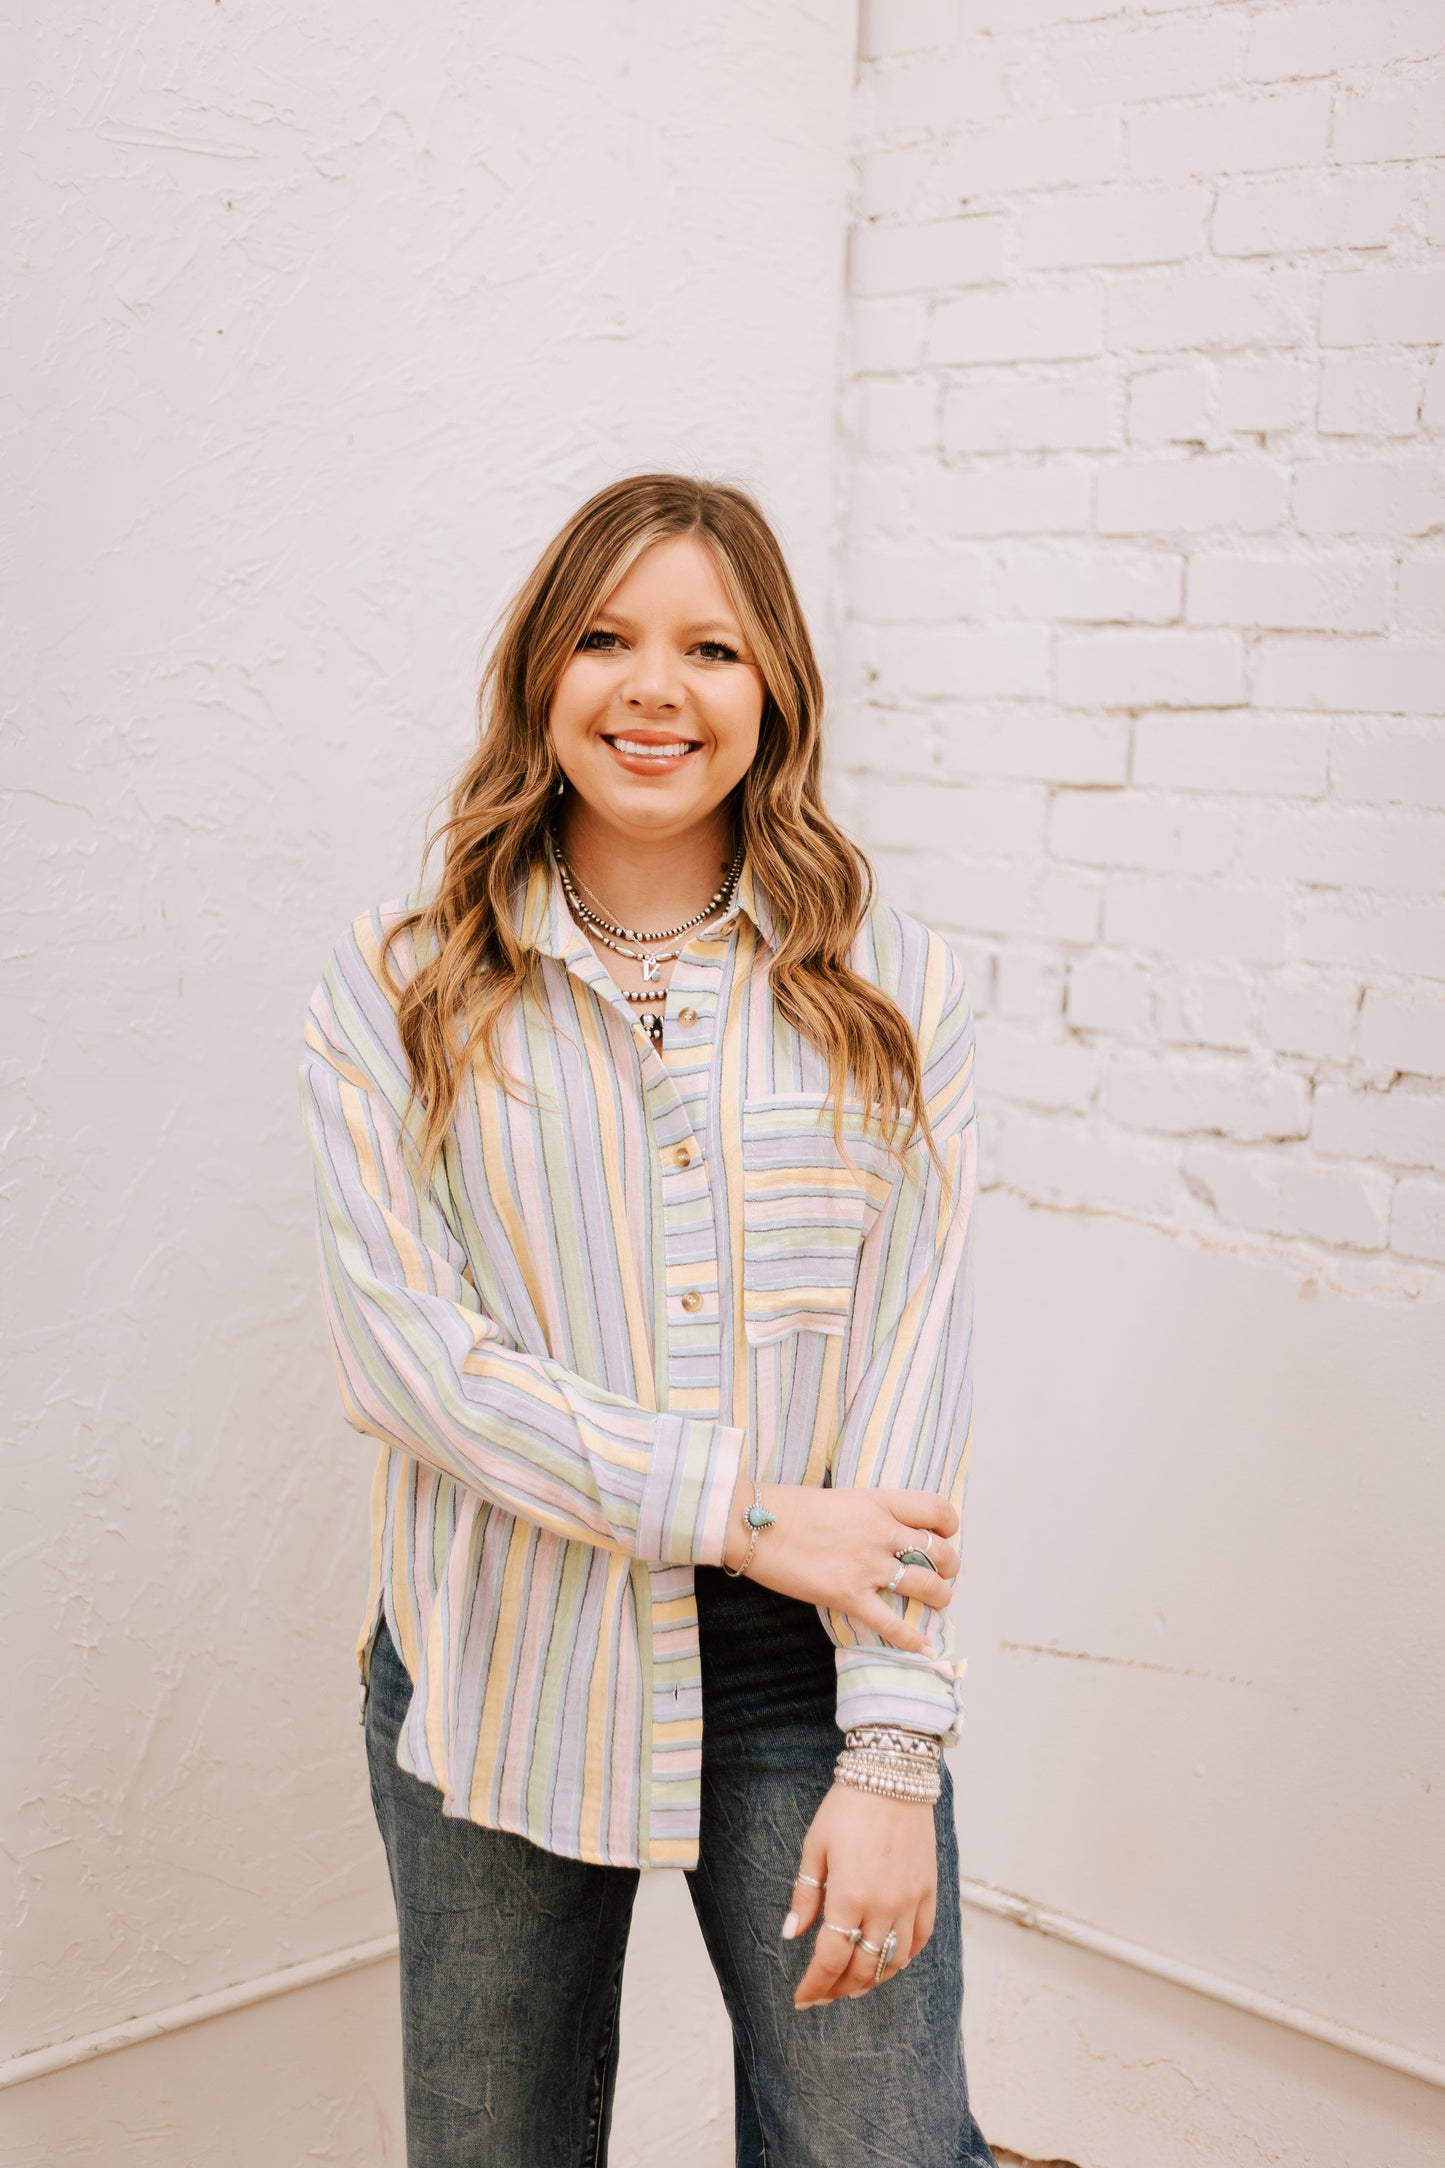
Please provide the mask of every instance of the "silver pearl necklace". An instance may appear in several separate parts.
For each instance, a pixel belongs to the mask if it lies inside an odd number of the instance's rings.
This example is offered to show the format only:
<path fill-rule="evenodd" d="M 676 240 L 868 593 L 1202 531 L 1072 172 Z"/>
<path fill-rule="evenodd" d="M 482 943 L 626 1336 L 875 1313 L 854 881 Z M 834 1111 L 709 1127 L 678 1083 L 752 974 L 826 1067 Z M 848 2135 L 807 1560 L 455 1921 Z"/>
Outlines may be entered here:
<path fill-rule="evenodd" d="M 663 963 L 677 960 L 688 943 L 660 952 L 649 952 L 627 945 L 632 942 L 672 940 L 690 933 L 719 912 L 730 909 L 740 877 L 744 853 L 741 844 L 723 882 L 701 911 L 675 927 L 650 934 L 626 928 L 588 907 L 576 890 L 580 876 L 574 875 L 553 836 L 553 849 L 563 890 L 572 909 L 603 946 L 643 965 L 644 989 L 624 991 L 629 1002 L 653 1002 L 666 997 L 660 987 L 653 991 Z"/>
<path fill-rule="evenodd" d="M 675 960 L 682 955 L 687 944 L 668 950 L 649 953 L 635 949 L 613 939 L 592 924 L 591 930 L 595 938 L 608 949 L 642 963 L 645 983 L 659 980 L 661 964 Z M 627 991 L 628 1000 L 654 999 L 663 998 L 661 994 L 650 994 L 645 989 L 640 992 Z"/>
<path fill-rule="evenodd" d="M 650 932 L 624 927 L 609 915 L 601 899 L 568 864 L 554 836 L 553 846 L 564 890 L 586 920 L 600 931 L 629 942 L 656 942 L 673 940 L 699 926 L 722 906 L 739 882 L 745 849 L 740 845 L 719 887 L 701 910 L 673 927 Z M 577 893 L 578 888 L 584 889 L 601 908 L 595 911 L 585 904 Z"/>

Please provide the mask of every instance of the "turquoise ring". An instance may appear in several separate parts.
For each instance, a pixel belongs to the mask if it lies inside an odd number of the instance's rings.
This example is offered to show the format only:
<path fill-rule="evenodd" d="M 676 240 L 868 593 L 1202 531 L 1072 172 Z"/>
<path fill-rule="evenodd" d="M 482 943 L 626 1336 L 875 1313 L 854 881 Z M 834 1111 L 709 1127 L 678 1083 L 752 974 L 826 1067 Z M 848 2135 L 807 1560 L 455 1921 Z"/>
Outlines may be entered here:
<path fill-rule="evenodd" d="M 936 1573 L 938 1570 L 931 1557 L 925 1552 L 915 1547 L 909 1546 L 898 1551 L 894 1554 L 904 1566 L 926 1567 Z"/>

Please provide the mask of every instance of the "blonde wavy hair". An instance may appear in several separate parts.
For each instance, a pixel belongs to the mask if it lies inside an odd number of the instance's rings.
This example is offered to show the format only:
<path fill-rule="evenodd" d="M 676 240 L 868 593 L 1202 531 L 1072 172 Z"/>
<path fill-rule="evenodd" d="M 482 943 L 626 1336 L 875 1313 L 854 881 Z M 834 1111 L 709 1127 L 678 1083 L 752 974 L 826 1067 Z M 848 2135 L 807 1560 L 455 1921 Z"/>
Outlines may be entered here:
<path fill-rule="evenodd" d="M 836 1139 L 849 1085 L 900 1152 L 919 1130 L 930 1144 L 916 1039 L 896 1003 L 849 967 L 847 954 L 874 895 L 870 865 L 826 813 L 820 797 L 822 682 L 806 623 L 779 544 L 758 506 L 738 488 L 664 473 L 616 481 L 585 502 L 551 542 L 503 619 L 478 695 L 481 741 L 456 781 L 446 818 L 427 843 L 444 849 L 436 892 L 392 929 L 387 945 L 414 932 L 420 964 L 398 989 L 399 1028 L 421 1117 L 417 1140 L 423 1167 L 432 1168 L 456 1110 L 464 1072 L 462 1045 L 509 1091 L 519 1087 L 501 1068 L 498 1024 L 511 1001 L 540 991 L 540 957 L 518 939 L 514 893 L 545 852 L 561 772 L 550 740 L 549 709 L 564 669 L 606 599 L 644 550 L 669 537 L 694 535 L 710 550 L 761 672 L 765 696 L 757 754 L 733 795 L 737 835 L 775 912 L 777 945 L 769 967 L 773 994 L 782 1013 L 826 1058 Z"/>

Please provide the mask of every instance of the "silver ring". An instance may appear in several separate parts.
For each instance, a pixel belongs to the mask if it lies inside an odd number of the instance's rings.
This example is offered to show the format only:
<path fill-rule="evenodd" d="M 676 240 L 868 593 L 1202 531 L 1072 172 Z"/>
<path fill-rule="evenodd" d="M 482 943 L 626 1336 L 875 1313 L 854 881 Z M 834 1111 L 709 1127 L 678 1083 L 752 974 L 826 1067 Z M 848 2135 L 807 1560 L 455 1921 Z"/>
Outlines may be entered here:
<path fill-rule="evenodd" d="M 878 1960 L 875 1968 L 874 1985 L 880 1984 L 893 1962 L 897 1952 L 898 1942 L 896 1931 L 890 1929 L 878 1953 Z"/>
<path fill-rule="evenodd" d="M 887 1593 L 897 1593 L 903 1576 L 907 1569 L 906 1565 L 900 1562 L 894 1576 L 884 1585 Z"/>
<path fill-rule="evenodd" d="M 937 1573 L 938 1569 L 931 1557 L 923 1550 L 914 1546 L 908 1546 L 894 1553 L 904 1566 L 915 1566 Z"/>
<path fill-rule="evenodd" d="M 794 1886 L 801 1885 L 820 1890 L 825 1888 L 825 1882 L 821 1880 L 800 1872 L 794 1877 Z"/>
<path fill-rule="evenodd" d="M 886 1938 L 884 1945 L 874 1945 L 865 1937 L 860 1937 L 858 1947 L 877 1957 L 886 1945 Z"/>
<path fill-rule="evenodd" d="M 847 1927 L 824 1920 L 819 1924 L 823 1927 L 847 1937 L 852 1945 L 856 1946 L 862 1939 L 862 1931 L 860 1926 Z"/>

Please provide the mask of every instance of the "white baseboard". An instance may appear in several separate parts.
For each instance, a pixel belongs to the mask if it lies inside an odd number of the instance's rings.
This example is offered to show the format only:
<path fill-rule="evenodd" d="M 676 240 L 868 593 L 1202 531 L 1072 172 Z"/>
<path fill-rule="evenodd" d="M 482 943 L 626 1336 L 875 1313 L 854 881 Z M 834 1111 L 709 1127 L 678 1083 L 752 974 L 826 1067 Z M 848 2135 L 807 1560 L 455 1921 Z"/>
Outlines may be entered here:
<path fill-rule="evenodd" d="M 0 2091 L 64 2069 L 362 1969 L 394 1957 L 398 1946 L 394 1932 L 294 1965 L 12 2058 L 0 2065 Z"/>

